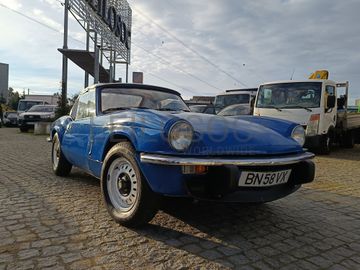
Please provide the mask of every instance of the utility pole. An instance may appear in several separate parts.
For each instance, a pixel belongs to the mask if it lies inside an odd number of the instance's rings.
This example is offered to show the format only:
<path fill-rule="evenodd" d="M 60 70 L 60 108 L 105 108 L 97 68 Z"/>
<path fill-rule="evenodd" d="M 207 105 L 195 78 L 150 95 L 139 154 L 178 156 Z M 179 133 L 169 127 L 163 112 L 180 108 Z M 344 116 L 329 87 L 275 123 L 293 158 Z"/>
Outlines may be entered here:
<path fill-rule="evenodd" d="M 86 51 L 89 52 L 90 42 L 90 35 L 89 30 L 90 32 L 89 23 L 87 23 L 86 38 Z M 89 73 L 87 72 L 85 72 L 84 88 L 85 87 L 86 89 L 89 85 Z"/>
<path fill-rule="evenodd" d="M 61 101 L 62 110 L 64 113 L 66 107 L 67 99 L 67 85 L 68 65 L 68 61 L 67 57 L 63 54 L 62 65 L 62 103 Z M 65 0 L 64 3 L 64 28 L 63 45 L 63 49 L 68 49 L 68 20 L 69 4 L 69 0 Z"/>

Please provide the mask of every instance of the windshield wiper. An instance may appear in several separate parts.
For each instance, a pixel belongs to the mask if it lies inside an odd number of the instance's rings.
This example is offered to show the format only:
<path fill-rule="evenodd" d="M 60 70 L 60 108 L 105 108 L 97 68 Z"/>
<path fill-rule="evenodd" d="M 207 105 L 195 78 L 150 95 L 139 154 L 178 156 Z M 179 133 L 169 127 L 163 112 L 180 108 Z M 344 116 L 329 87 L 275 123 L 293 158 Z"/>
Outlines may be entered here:
<path fill-rule="evenodd" d="M 290 106 L 285 106 L 281 108 L 301 108 L 306 110 L 307 111 L 312 112 L 312 109 L 309 108 L 304 106 L 298 105 L 288 105 Z"/>
<path fill-rule="evenodd" d="M 273 105 L 266 105 L 268 106 L 263 108 L 274 108 L 279 111 L 282 111 L 281 108 L 278 107 Z"/>

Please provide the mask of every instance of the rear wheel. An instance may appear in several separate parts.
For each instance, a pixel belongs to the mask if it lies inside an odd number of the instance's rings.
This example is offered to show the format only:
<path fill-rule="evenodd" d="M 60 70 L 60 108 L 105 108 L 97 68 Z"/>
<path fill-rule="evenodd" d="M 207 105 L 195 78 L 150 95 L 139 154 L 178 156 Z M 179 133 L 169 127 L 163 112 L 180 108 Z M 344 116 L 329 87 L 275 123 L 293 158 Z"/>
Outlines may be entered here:
<path fill-rule="evenodd" d="M 355 138 L 353 132 L 349 131 L 348 132 L 347 131 L 343 137 L 343 147 L 348 148 L 354 148 L 355 142 Z"/>
<path fill-rule="evenodd" d="M 72 164 L 67 161 L 61 150 L 61 146 L 59 138 L 57 133 L 53 136 L 52 153 L 52 164 L 54 173 L 59 176 L 68 176 L 70 173 L 72 168 Z"/>
<path fill-rule="evenodd" d="M 110 149 L 105 159 L 102 172 L 101 187 L 106 207 L 109 213 L 115 221 L 125 226 L 134 227 L 142 225 L 150 221 L 155 215 L 159 207 L 159 196 L 150 189 L 139 168 L 135 159 L 135 152 L 129 142 L 121 142 Z"/>

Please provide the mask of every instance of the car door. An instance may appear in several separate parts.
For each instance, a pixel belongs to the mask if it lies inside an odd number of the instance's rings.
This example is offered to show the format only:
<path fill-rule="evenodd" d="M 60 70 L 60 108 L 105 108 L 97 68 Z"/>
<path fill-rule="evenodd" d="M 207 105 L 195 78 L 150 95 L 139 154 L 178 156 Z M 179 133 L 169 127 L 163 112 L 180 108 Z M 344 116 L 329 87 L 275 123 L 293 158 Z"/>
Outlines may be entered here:
<path fill-rule="evenodd" d="M 95 89 L 91 89 L 79 96 L 78 105 L 75 118 L 67 127 L 62 143 L 62 146 L 67 154 L 66 156 L 72 164 L 76 166 L 85 170 L 89 171 L 88 161 L 89 157 L 90 141 L 90 136 L 91 126 L 96 113 L 95 106 Z"/>

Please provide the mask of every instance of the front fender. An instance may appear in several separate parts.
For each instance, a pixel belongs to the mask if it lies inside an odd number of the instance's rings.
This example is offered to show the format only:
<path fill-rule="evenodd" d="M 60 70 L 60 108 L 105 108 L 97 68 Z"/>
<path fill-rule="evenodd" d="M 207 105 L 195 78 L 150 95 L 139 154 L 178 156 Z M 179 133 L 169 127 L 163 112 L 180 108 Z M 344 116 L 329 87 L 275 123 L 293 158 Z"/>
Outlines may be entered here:
<path fill-rule="evenodd" d="M 62 141 L 63 137 L 64 134 L 68 125 L 73 121 L 71 117 L 69 116 L 63 116 L 53 122 L 50 129 L 50 138 L 51 142 L 53 138 L 56 132 L 58 134 L 60 142 Z"/>

